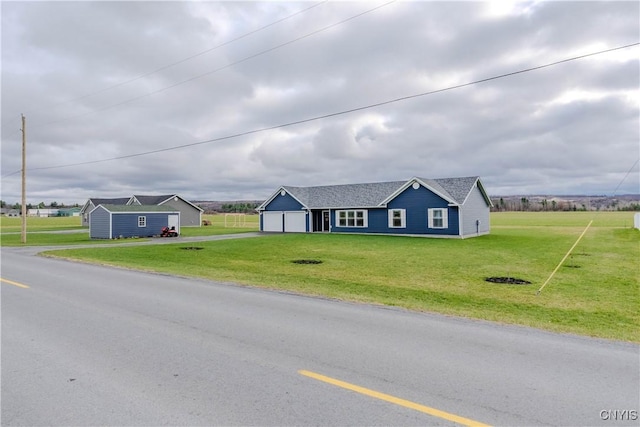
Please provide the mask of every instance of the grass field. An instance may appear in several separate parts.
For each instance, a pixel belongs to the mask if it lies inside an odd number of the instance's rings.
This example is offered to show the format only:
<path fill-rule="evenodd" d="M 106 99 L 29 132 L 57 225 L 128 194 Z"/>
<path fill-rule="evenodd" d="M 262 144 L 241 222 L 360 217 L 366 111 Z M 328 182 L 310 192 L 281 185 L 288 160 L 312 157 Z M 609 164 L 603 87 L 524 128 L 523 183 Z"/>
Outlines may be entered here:
<path fill-rule="evenodd" d="M 53 217 L 49 218 L 43 217 L 27 217 L 27 231 L 32 232 L 70 230 L 79 230 L 83 228 L 81 225 L 79 217 Z M 21 217 L 12 217 L 0 216 L 0 233 L 21 233 Z"/>
<path fill-rule="evenodd" d="M 80 217 L 53 217 L 49 218 L 27 217 L 27 245 L 39 246 L 93 244 L 138 242 L 150 239 L 102 240 L 93 240 L 89 238 L 88 228 L 80 226 Z M 203 219 L 210 221 L 212 225 L 200 227 L 182 227 L 181 236 L 218 235 L 258 231 L 258 215 L 248 215 L 234 220 L 231 216 L 227 217 L 225 225 L 225 215 L 203 215 Z M 22 246 L 21 237 L 21 218 L 9 217 L 0 217 L 0 246 Z M 54 231 L 78 231 L 73 233 L 46 233 Z"/>
<path fill-rule="evenodd" d="M 126 267 L 284 290 L 299 293 L 434 312 L 612 339 L 640 342 L 640 289 L 639 285 L 640 231 L 633 229 L 633 212 L 552 212 L 532 213 L 492 213 L 492 231 L 490 235 L 465 240 L 326 234 L 287 234 L 263 236 L 259 238 L 153 246 L 74 249 L 55 251 L 51 255 Z M 592 219 L 592 224 L 571 255 L 548 283 L 540 295 L 536 293 Z M 488 283 L 485 279 L 492 276 L 514 277 L 529 281 L 531 285 L 511 285 Z M 211 233 L 221 225 L 189 229 L 194 233 Z M 320 264 L 292 264 L 292 260 L 321 260 Z"/>

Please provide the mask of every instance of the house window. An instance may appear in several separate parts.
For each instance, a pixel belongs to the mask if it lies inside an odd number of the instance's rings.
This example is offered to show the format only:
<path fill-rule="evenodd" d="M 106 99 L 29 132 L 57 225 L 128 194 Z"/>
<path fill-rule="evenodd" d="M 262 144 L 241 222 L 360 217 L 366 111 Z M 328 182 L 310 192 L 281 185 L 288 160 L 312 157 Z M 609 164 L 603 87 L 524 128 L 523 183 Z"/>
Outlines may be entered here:
<path fill-rule="evenodd" d="M 146 227 L 146 216 L 138 216 L 138 227 Z"/>
<path fill-rule="evenodd" d="M 448 228 L 448 217 L 446 208 L 435 208 L 431 209 L 428 209 L 428 228 L 435 228 L 439 229 Z"/>
<path fill-rule="evenodd" d="M 388 224 L 389 228 L 406 228 L 406 209 L 392 209 L 388 211 Z"/>
<path fill-rule="evenodd" d="M 337 226 L 342 227 L 367 227 L 367 210 L 342 210 L 338 211 L 337 210 L 338 222 Z"/>

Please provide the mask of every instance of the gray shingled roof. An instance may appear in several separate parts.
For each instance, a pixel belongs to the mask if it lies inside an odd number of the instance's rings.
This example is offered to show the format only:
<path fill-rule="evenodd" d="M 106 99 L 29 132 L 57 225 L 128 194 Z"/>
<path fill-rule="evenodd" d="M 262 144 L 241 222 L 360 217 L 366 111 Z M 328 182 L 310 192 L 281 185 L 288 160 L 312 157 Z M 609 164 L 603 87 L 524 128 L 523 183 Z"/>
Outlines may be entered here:
<path fill-rule="evenodd" d="M 292 195 L 309 208 L 350 207 L 374 207 L 380 205 L 384 200 L 405 183 L 400 181 L 392 182 L 355 184 L 309 187 L 283 187 Z"/>
<path fill-rule="evenodd" d="M 120 205 L 106 204 L 101 206 L 111 212 L 179 212 L 174 208 L 169 207 L 161 205 Z"/>
<path fill-rule="evenodd" d="M 389 182 L 308 187 L 283 186 L 283 188 L 308 208 L 312 209 L 348 207 L 375 207 L 380 205 L 402 187 L 410 181 L 395 181 Z M 433 189 L 447 198 L 461 205 L 473 187 L 479 177 L 463 177 L 461 178 L 451 178 L 435 179 L 417 178 Z"/>
<path fill-rule="evenodd" d="M 133 195 L 142 205 L 157 205 L 175 196 L 176 195 Z"/>
<path fill-rule="evenodd" d="M 104 204 L 115 205 L 124 205 L 128 202 L 129 198 L 125 198 L 94 198 L 88 199 L 96 206 L 101 204 L 106 205 Z"/>
<path fill-rule="evenodd" d="M 444 194 L 449 195 L 456 203 L 461 204 L 463 203 L 479 177 L 475 176 L 473 177 L 449 178 L 432 179 L 418 178 L 433 188 L 436 189 L 440 188 Z"/>

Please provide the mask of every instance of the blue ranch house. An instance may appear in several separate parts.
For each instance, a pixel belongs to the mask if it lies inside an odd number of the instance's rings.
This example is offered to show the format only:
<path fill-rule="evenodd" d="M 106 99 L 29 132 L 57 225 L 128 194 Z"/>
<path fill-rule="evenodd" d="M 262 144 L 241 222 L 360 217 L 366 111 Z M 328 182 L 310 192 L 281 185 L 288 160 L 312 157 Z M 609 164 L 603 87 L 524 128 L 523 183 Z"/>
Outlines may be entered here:
<path fill-rule="evenodd" d="M 490 230 L 490 213 L 491 201 L 478 177 L 431 179 L 415 177 L 405 181 L 308 187 L 282 186 L 257 209 L 260 215 L 260 230 L 266 232 L 321 232 L 344 233 L 368 233 L 465 238 L 488 234 Z"/>

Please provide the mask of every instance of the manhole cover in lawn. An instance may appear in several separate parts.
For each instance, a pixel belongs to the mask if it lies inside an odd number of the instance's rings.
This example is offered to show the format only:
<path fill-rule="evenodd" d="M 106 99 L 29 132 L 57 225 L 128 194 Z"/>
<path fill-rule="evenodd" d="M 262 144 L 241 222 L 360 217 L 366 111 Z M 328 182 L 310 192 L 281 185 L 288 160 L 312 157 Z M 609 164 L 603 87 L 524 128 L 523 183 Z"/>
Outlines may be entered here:
<path fill-rule="evenodd" d="M 188 247 L 182 247 L 179 249 L 188 250 L 201 250 L 205 248 L 203 247 L 190 246 Z"/>
<path fill-rule="evenodd" d="M 321 260 L 307 259 L 297 259 L 299 260 L 295 260 L 291 261 L 292 263 L 301 264 L 321 264 L 322 262 Z"/>
<path fill-rule="evenodd" d="M 529 281 L 517 278 L 509 277 L 489 277 L 485 279 L 485 281 L 495 283 L 514 285 L 523 285 L 532 284 Z"/>

